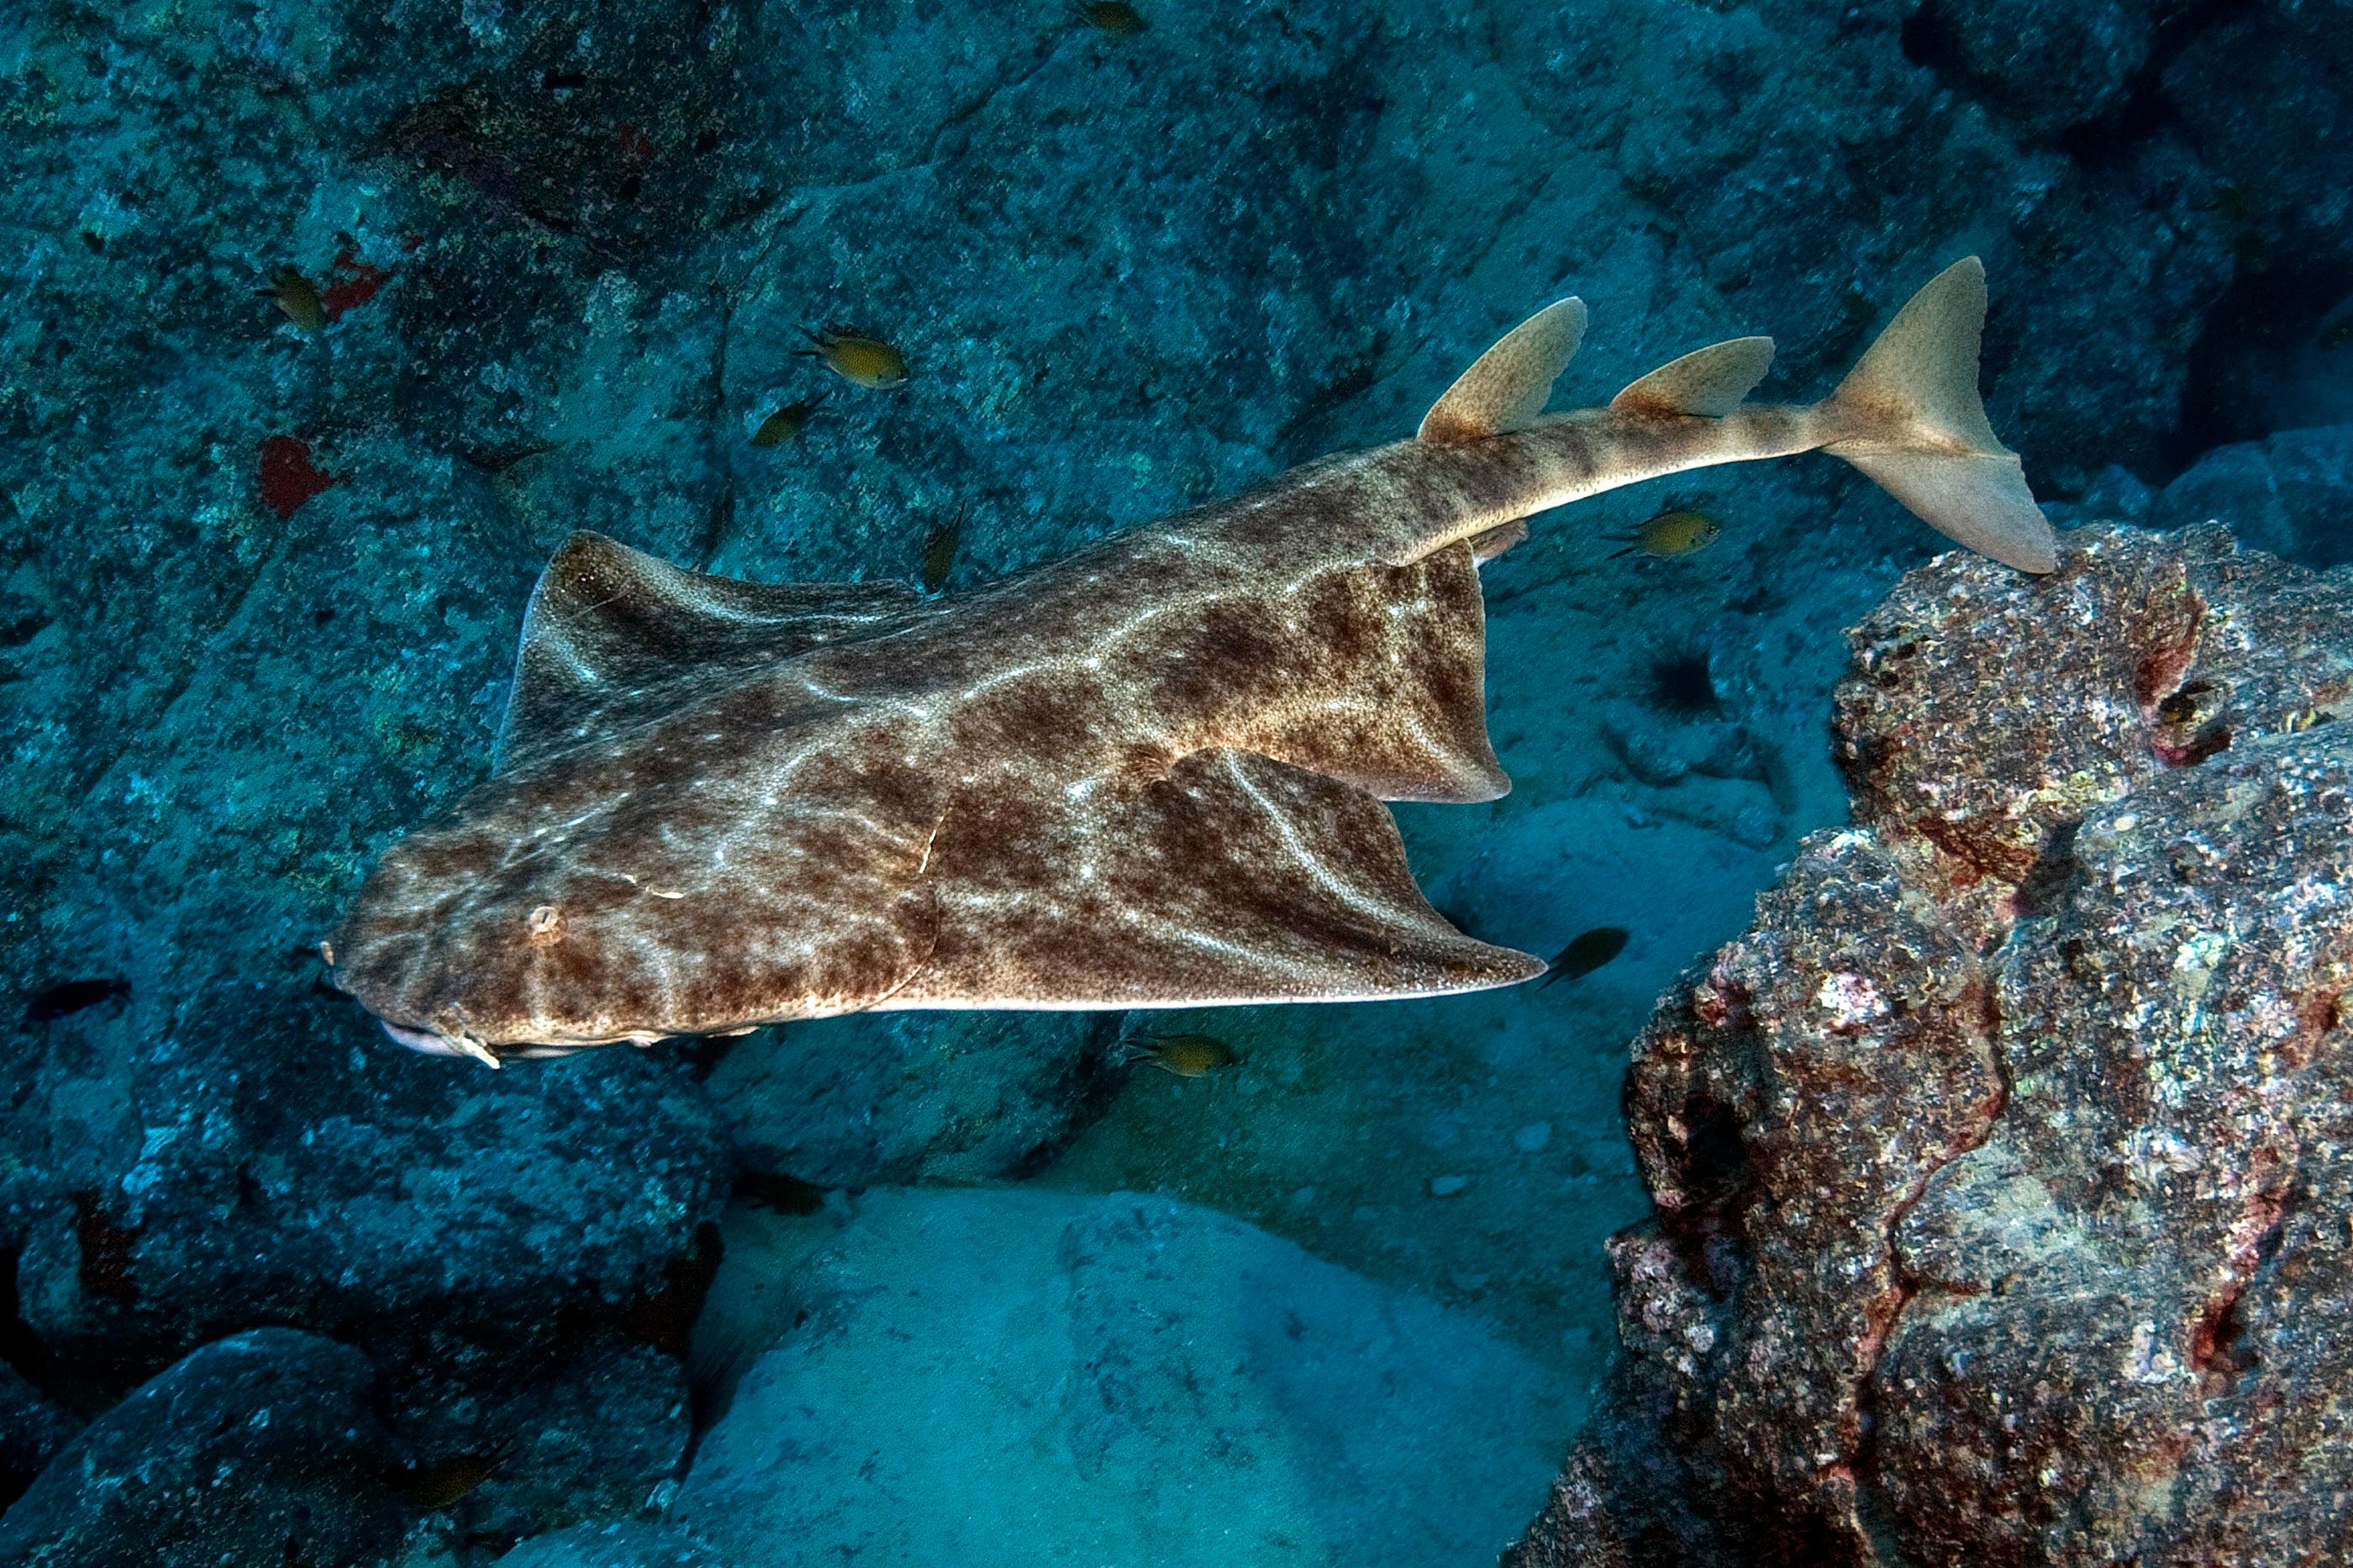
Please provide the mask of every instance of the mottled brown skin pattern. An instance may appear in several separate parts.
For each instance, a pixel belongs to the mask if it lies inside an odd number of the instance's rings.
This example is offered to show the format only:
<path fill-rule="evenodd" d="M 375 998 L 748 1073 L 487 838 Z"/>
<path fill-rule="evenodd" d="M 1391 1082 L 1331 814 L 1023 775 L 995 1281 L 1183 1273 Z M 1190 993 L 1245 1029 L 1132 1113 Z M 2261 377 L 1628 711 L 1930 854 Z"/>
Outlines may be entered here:
<path fill-rule="evenodd" d="M 1482 801 L 1509 789 L 1483 727 L 1483 614 L 1476 566 L 1531 512 L 1660 473 L 1820 447 L 1843 433 L 1833 412 L 1762 407 L 1718 418 L 1588 411 L 1462 446 L 1411 441 L 1297 469 L 1256 491 L 1118 536 L 1077 555 L 944 602 L 891 584 L 757 585 L 685 574 L 589 534 L 566 544 L 534 595 L 497 773 L 437 826 L 388 853 L 331 943 L 336 980 L 391 1026 L 480 1056 L 703 1033 L 873 1007 L 1118 1008 L 1435 994 L 1514 983 L 1543 972 L 1540 961 L 1458 933 L 1419 894 L 1382 800 Z"/>

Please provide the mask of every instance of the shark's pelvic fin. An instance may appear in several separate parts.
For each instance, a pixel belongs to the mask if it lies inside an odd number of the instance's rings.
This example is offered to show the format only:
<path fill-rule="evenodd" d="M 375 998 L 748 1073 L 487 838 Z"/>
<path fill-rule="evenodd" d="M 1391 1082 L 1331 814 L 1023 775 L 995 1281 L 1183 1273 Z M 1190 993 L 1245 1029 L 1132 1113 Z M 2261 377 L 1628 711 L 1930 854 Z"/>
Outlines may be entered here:
<path fill-rule="evenodd" d="M 682 678 L 708 686 L 729 671 L 749 672 L 779 658 L 871 629 L 883 619 L 921 607 L 923 601 L 911 586 L 895 582 L 760 584 L 686 570 L 584 530 L 572 535 L 543 570 L 526 613 L 512 690 L 492 757 L 496 773 L 670 711 Z"/>
<path fill-rule="evenodd" d="M 1541 960 L 1467 937 L 1430 906 L 1412 879 L 1394 819 L 1371 795 L 1343 783 L 1245 751 L 1215 747 L 1185 756 L 1161 778 L 1061 792 L 1014 812 L 946 814 L 931 859 L 943 911 L 939 939 L 927 962 L 891 1001 L 892 1007 L 1128 1008 L 1434 995 L 1512 984 L 1543 973 Z"/>
<path fill-rule="evenodd" d="M 2020 459 L 2000 443 L 1986 416 L 1978 388 L 1978 356 L 1987 298 L 1983 264 L 1972 256 L 1946 269 L 1915 294 L 1863 354 L 1830 399 L 1831 412 L 1860 433 L 1825 447 L 1865 473 L 1931 526 L 1972 550 L 2025 572 L 2046 573 L 2056 566 L 2055 537 L 2026 484 Z"/>
<path fill-rule="evenodd" d="M 1557 376 L 1577 352 L 1588 321 L 1583 300 L 1571 296 L 1546 307 L 1498 341 L 1467 369 L 1430 408 L 1416 433 L 1420 440 L 1446 445 L 1471 442 L 1525 426 L 1541 414 Z"/>
<path fill-rule="evenodd" d="M 1719 417 L 1729 414 L 1757 387 L 1771 366 L 1775 350 L 1774 341 L 1767 337 L 1745 337 L 1719 342 L 1684 355 L 1644 375 L 1618 394 L 1608 405 L 1614 412 L 1657 416 L 1694 416 Z"/>

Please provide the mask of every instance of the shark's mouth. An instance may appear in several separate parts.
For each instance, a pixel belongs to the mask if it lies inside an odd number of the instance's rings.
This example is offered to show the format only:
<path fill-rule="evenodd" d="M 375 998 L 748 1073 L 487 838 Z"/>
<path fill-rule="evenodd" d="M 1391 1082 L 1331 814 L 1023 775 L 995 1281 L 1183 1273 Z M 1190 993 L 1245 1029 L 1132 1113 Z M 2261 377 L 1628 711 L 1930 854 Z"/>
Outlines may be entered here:
<path fill-rule="evenodd" d="M 413 1050 L 425 1054 L 448 1057 L 463 1057 L 470 1055 L 456 1043 L 430 1031 L 413 1029 L 386 1021 L 379 1020 L 385 1032 L 396 1042 Z"/>
<path fill-rule="evenodd" d="M 377 1020 L 390 1038 L 410 1049 L 426 1055 L 470 1058 L 495 1068 L 504 1059 L 534 1059 L 563 1057 L 591 1046 L 614 1042 L 599 1041 L 573 1044 L 531 1044 L 505 1047 L 495 1050 L 471 1039 L 454 1037 L 429 1030 L 414 1029 L 381 1019 Z"/>

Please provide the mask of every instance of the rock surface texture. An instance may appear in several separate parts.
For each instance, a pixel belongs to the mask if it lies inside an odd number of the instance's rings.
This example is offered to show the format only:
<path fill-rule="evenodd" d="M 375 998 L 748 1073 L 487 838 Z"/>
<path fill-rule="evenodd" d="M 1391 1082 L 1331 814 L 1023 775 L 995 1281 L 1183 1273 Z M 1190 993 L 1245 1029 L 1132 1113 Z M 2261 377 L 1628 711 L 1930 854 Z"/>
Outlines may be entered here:
<path fill-rule="evenodd" d="M 1624 1354 L 1610 1417 L 1574 1456 L 1550 1506 L 1511 1560 L 1520 1568 L 1669 1562 L 1929 1564 L 2325 1564 L 2353 1552 L 2353 1027 L 2339 1005 L 2353 979 L 2353 584 L 2242 550 L 2211 527 L 2167 537 L 2096 526 L 2068 535 L 2060 573 L 2036 583 L 1953 555 L 1915 572 L 1852 635 L 1856 662 L 1837 694 L 1839 743 L 1854 789 L 1855 826 L 1810 837 L 1747 933 L 1667 996 L 1636 1048 L 1627 1100 L 1655 1216 L 1612 1244 Z"/>
<path fill-rule="evenodd" d="M 80 1433 L 0 1522 L 0 1562 L 11 1568 L 99 1568 L 136 1563 L 145 1568 L 212 1568 L 220 1564 L 381 1564 L 399 1555 L 416 1510 L 390 1485 L 399 1472 L 397 1449 L 370 1406 L 375 1371 L 361 1352 L 320 1337 L 284 1330 L 258 1330 L 206 1346 L 140 1388 Z"/>

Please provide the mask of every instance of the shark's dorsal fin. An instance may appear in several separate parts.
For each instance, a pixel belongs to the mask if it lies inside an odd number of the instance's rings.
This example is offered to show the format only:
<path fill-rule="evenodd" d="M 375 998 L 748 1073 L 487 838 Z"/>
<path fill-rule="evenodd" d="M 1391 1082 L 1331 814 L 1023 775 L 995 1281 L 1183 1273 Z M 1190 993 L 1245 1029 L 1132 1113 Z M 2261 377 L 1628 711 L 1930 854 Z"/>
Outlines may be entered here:
<path fill-rule="evenodd" d="M 828 643 L 863 633 L 923 603 L 913 586 L 896 582 L 759 584 L 682 569 L 591 531 L 573 534 L 543 570 L 526 613 L 512 692 L 492 756 L 497 773 L 655 717 L 676 704 L 681 681 L 707 684 Z"/>
<path fill-rule="evenodd" d="M 1577 353 L 1588 321 L 1583 300 L 1570 296 L 1544 308 L 1498 341 L 1464 372 L 1430 408 L 1416 433 L 1421 441 L 1460 445 L 1525 426 L 1541 414 L 1557 376 Z"/>
<path fill-rule="evenodd" d="M 1773 340 L 1766 337 L 1746 337 L 1722 342 L 1684 355 L 1642 376 L 1617 395 L 1609 406 L 1619 413 L 1660 416 L 1682 415 L 1718 417 L 1730 414 L 1762 380 L 1771 365 L 1775 350 Z"/>

